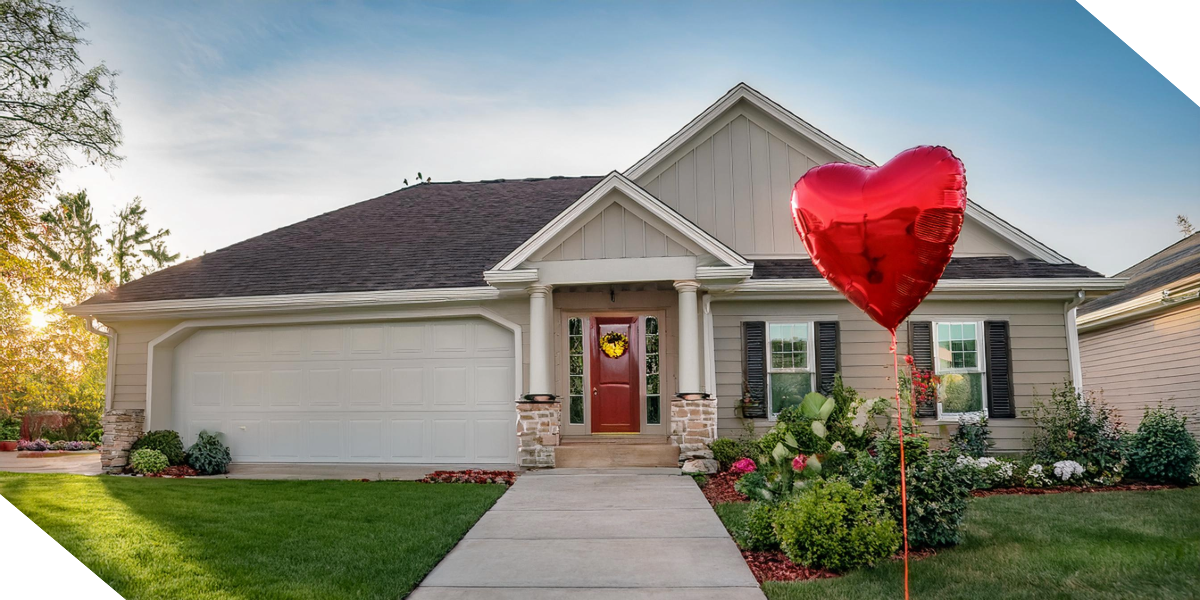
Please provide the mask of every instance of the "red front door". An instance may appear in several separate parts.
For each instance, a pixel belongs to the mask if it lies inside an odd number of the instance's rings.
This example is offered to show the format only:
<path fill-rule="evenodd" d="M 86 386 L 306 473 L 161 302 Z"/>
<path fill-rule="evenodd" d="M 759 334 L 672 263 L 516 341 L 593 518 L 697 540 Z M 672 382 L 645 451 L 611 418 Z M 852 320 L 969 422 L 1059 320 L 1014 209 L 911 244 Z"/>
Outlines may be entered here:
<path fill-rule="evenodd" d="M 600 317 L 591 318 L 592 328 L 590 357 L 591 405 L 591 429 L 593 433 L 640 433 L 639 370 L 638 348 L 640 344 L 636 317 Z M 626 351 L 618 357 L 611 357 L 602 350 L 600 342 L 606 334 L 624 334 L 628 341 Z"/>

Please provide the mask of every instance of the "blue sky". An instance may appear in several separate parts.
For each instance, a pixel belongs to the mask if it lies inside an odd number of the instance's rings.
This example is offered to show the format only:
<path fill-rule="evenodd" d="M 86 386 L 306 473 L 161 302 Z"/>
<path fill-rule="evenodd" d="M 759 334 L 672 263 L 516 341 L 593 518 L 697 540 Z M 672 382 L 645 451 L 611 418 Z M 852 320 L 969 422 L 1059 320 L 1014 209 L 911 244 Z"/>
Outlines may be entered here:
<path fill-rule="evenodd" d="M 1186 213 L 1200 226 L 1200 109 L 1075 2 L 981 2 L 520 3 L 68 2 L 89 25 L 87 56 L 118 69 L 119 115 L 126 127 L 125 163 L 107 172 L 91 167 L 65 174 L 63 188 L 86 187 L 102 213 L 140 194 L 155 223 L 172 229 L 172 245 L 190 257 L 399 187 L 419 169 L 439 181 L 604 173 L 629 167 L 739 81 L 745 81 L 839 140 L 878 162 L 919 143 L 947 145 L 966 161 L 971 198 L 1075 260 L 1110 275 L 1179 239 L 1174 215 Z"/>

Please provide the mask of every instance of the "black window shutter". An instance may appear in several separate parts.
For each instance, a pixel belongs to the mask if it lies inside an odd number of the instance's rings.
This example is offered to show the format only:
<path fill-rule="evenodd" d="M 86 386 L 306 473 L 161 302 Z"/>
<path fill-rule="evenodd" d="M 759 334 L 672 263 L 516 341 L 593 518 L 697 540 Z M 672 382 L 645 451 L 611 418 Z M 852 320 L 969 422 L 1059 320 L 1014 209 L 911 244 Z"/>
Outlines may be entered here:
<path fill-rule="evenodd" d="M 910 321 L 908 325 L 909 331 L 909 354 L 914 358 L 914 368 L 930 370 L 934 367 L 933 358 L 932 335 L 932 323 L 927 321 Z M 930 402 L 918 406 L 917 417 L 937 417 L 936 403 Z"/>
<path fill-rule="evenodd" d="M 1016 418 L 1016 413 L 1013 398 L 1011 347 L 1010 343 L 1009 326 L 1008 321 L 986 321 L 984 325 L 986 356 L 986 376 L 988 403 L 988 413 L 990 418 Z"/>
<path fill-rule="evenodd" d="M 743 416 L 747 418 L 767 418 L 766 393 L 766 323 L 761 321 L 747 321 L 742 324 L 744 359 L 743 369 L 744 375 L 744 393 Z"/>
<path fill-rule="evenodd" d="M 835 321 L 815 323 L 816 334 L 815 361 L 817 372 L 817 392 L 827 395 L 832 392 L 835 378 L 840 368 L 840 338 L 839 323 Z"/>

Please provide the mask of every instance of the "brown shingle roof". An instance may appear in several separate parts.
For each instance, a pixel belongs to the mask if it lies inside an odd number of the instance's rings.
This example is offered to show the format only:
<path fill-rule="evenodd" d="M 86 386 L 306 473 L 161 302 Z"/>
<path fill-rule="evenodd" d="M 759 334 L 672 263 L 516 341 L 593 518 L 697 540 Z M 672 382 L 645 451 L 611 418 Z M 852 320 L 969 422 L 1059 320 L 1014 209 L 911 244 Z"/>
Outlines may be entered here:
<path fill-rule="evenodd" d="M 336 210 L 247 240 L 138 279 L 108 293 L 95 296 L 83 304 L 293 294 L 446 288 L 486 285 L 482 275 L 602 179 L 598 177 L 557 178 L 421 184 Z"/>
<path fill-rule="evenodd" d="M 1128 277 L 1129 281 L 1123 289 L 1117 292 L 1083 304 L 1079 307 L 1078 314 L 1083 315 L 1105 307 L 1113 306 L 1159 289 L 1169 288 L 1171 284 L 1200 272 L 1200 233 L 1194 233 L 1118 274 L 1117 277 Z"/>

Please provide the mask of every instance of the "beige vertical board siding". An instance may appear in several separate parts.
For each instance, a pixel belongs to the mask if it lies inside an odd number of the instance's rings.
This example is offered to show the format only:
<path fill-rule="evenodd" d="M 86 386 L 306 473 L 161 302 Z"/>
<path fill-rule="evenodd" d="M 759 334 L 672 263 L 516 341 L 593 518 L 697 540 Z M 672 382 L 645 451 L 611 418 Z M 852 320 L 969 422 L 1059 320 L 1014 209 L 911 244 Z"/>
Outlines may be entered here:
<path fill-rule="evenodd" d="M 735 408 L 742 396 L 743 360 L 741 325 L 743 321 L 799 321 L 838 320 L 841 331 L 841 373 L 846 384 L 856 389 L 862 397 L 883 397 L 894 403 L 893 357 L 889 352 L 890 334 L 847 301 L 764 301 L 730 300 L 712 302 L 718 405 L 719 435 L 735 437 L 742 432 L 742 420 L 735 415 Z M 1063 303 L 1055 301 L 948 301 L 926 300 L 911 319 L 916 320 L 960 319 L 1009 321 L 1012 344 L 1014 400 L 1018 415 L 1032 406 L 1035 396 L 1048 394 L 1053 387 L 1060 386 L 1070 377 Z M 996 451 L 1020 451 L 1028 428 L 1025 418 L 992 419 L 991 426 Z M 953 431 L 953 424 L 925 419 L 926 430 L 943 437 Z M 907 352 L 907 327 L 903 324 L 897 332 L 898 350 L 901 357 Z M 772 420 L 756 419 L 756 428 L 762 432 L 774 424 Z"/>
<path fill-rule="evenodd" d="M 667 237 L 663 232 L 626 209 L 620 204 L 614 202 L 572 234 L 559 245 L 538 256 L 538 260 L 547 261 L 595 259 L 637 258 L 672 256 L 687 256 L 695 254 Z"/>
<path fill-rule="evenodd" d="M 752 256 L 803 256 L 806 252 L 792 228 L 790 194 L 792 185 L 812 167 L 837 160 L 834 156 L 806 137 L 747 103 L 739 102 L 683 144 L 670 156 L 641 176 L 636 182 L 651 194 L 739 253 Z M 986 255 L 1009 255 L 1019 258 L 1030 258 L 1028 253 L 979 225 L 968 221 L 954 253 L 959 256 Z"/>
<path fill-rule="evenodd" d="M 1188 429 L 1200 437 L 1200 303 L 1192 303 L 1157 315 L 1099 330 L 1080 333 L 1080 346 L 1085 390 L 1100 394 L 1106 402 L 1117 408 L 1127 426 L 1132 430 L 1140 423 L 1145 407 L 1160 404 L 1174 406 L 1188 416 Z"/>
<path fill-rule="evenodd" d="M 118 321 L 107 324 L 118 334 L 118 342 L 115 348 L 116 358 L 112 409 L 145 409 L 147 373 L 147 349 L 150 342 L 176 325 L 179 321 Z"/>
<path fill-rule="evenodd" d="M 112 409 L 144 409 L 146 404 L 147 358 L 149 343 L 181 322 L 177 320 L 168 321 L 157 320 L 153 321 L 116 321 L 108 324 L 118 333 L 115 381 Z M 521 326 L 522 330 L 523 365 L 522 372 L 523 390 L 528 391 L 529 323 L 529 304 L 527 299 L 505 299 L 482 303 L 456 305 L 460 307 L 482 307 Z M 371 320 L 371 311 L 356 313 L 366 320 Z M 414 311 L 425 310 L 429 307 L 412 307 Z M 297 323 L 303 323 L 304 316 L 297 316 Z M 335 313 L 324 313 L 323 317 Z"/>

